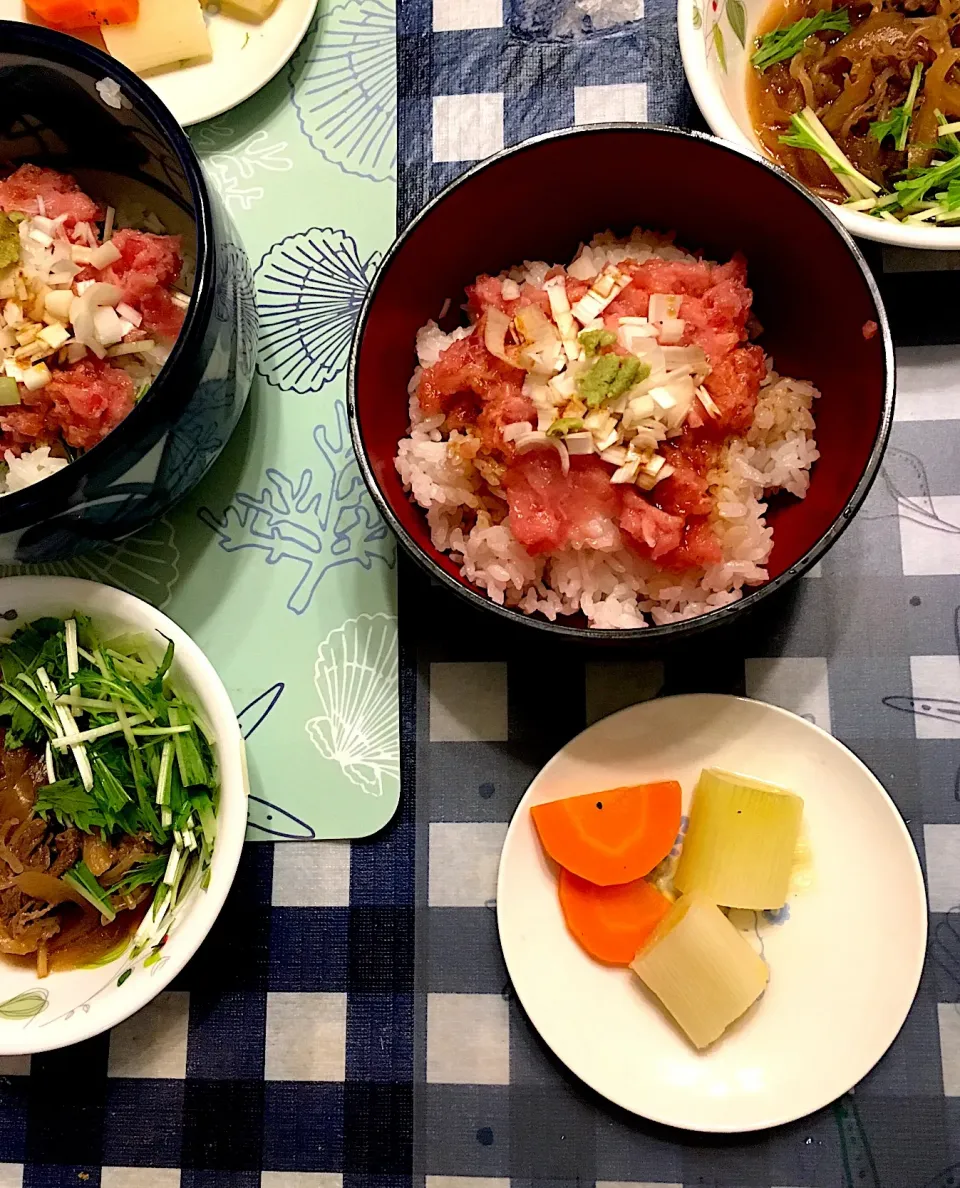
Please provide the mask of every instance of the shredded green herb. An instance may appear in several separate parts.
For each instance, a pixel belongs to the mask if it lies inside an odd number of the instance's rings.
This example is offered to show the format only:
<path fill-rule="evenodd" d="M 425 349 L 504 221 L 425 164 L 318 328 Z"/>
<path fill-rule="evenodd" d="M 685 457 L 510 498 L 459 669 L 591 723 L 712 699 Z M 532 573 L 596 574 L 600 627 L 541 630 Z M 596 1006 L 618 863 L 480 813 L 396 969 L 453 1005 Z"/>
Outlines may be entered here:
<path fill-rule="evenodd" d="M 780 137 L 781 142 L 789 146 L 817 153 L 825 162 L 852 199 L 861 200 L 872 197 L 880 191 L 879 187 L 856 169 L 833 139 L 811 108 L 805 108 L 802 112 L 791 116 L 791 131 Z"/>
<path fill-rule="evenodd" d="M 110 903 L 107 892 L 98 882 L 82 858 L 68 871 L 63 876 L 63 881 L 77 891 L 95 907 L 109 923 L 116 918 L 116 912 Z"/>
<path fill-rule="evenodd" d="M 751 59 L 753 66 L 761 73 L 778 62 L 790 59 L 800 50 L 808 37 L 823 31 L 850 32 L 849 11 L 844 7 L 834 11 L 822 10 L 809 17 L 805 17 L 782 29 L 778 28 L 757 39 L 757 48 Z"/>
<path fill-rule="evenodd" d="M 892 109 L 887 119 L 870 123 L 869 132 L 880 144 L 889 135 L 894 141 L 894 147 L 902 152 L 905 148 L 912 116 L 913 107 L 916 99 L 923 71 L 922 65 L 918 63 L 914 69 L 909 89 L 904 104 Z"/>
<path fill-rule="evenodd" d="M 135 940 L 134 951 L 161 944 L 177 906 L 194 887 L 207 885 L 216 829 L 218 782 L 208 728 L 171 682 L 174 642 L 160 638 L 160 647 L 144 637 L 101 638 L 89 620 L 77 614 L 70 620 L 43 618 L 24 627 L 0 647 L 0 725 L 6 726 L 5 747 L 27 746 L 46 754 L 53 781 L 38 789 L 34 810 L 41 816 L 115 842 L 123 836 L 149 836 L 157 851 L 134 865 L 114 886 L 102 886 L 82 860 L 62 877 L 110 920 L 115 913 L 114 897 L 147 885 L 158 888 Z"/>

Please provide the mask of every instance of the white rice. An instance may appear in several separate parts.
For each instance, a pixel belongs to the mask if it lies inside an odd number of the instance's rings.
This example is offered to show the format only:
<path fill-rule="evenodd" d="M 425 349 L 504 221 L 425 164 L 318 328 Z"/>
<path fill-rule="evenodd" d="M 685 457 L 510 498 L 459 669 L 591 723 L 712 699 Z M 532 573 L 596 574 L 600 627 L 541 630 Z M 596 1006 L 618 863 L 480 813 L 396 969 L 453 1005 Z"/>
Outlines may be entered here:
<path fill-rule="evenodd" d="M 706 476 L 717 504 L 710 521 L 724 554 L 721 564 L 683 574 L 671 573 L 629 551 L 613 521 L 600 525 L 592 547 L 570 547 L 533 557 L 514 537 L 506 520 L 507 504 L 488 488 L 472 459 L 478 443 L 463 432 L 441 433 L 444 416 L 423 417 L 416 394 L 422 369 L 435 363 L 445 348 L 473 331 L 463 327 L 446 336 L 432 321 L 420 330 L 416 341 L 419 364 L 410 383 L 410 431 L 399 444 L 396 466 L 407 491 L 426 512 L 434 547 L 453 556 L 466 580 L 483 589 L 496 602 L 549 618 L 583 612 L 591 626 L 611 629 L 668 623 L 702 614 L 740 599 L 744 587 L 766 582 L 774 531 L 765 523 L 765 497 L 781 489 L 803 499 L 809 484 L 811 466 L 819 456 L 814 439 L 813 400 L 820 394 L 812 384 L 776 375 L 771 359 L 747 436 L 727 439 L 717 467 Z M 607 232 L 585 246 L 567 272 L 587 280 L 608 261 L 657 257 L 670 260 L 693 258 L 669 242 L 649 233 L 636 232 L 629 240 L 617 240 Z M 502 285 L 542 284 L 548 265 L 542 262 L 527 262 L 501 277 Z"/>
<path fill-rule="evenodd" d="M 18 457 L 8 450 L 4 452 L 3 460 L 6 466 L 0 468 L 0 495 L 16 492 L 59 471 L 69 464 L 66 458 L 50 457 L 50 447 L 45 446 L 23 453 Z"/>

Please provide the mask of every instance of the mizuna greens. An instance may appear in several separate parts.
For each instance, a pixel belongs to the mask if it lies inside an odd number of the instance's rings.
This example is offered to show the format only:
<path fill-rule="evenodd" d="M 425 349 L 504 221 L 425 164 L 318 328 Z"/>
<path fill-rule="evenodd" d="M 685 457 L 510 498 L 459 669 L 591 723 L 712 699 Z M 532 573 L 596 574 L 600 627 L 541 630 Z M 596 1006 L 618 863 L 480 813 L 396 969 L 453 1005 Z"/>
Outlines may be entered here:
<path fill-rule="evenodd" d="M 70 619 L 43 618 L 23 627 L 0 647 L 0 726 L 5 726 L 5 752 L 23 748 L 43 757 L 48 782 L 37 787 L 32 813 L 50 826 L 50 848 L 57 851 L 57 838 L 74 829 L 84 835 L 81 857 L 60 876 L 71 892 L 93 906 L 106 924 L 154 888 L 152 901 L 134 937 L 133 956 L 162 944 L 178 907 L 195 888 L 207 886 L 216 830 L 218 784 L 211 729 L 170 679 L 174 642 L 134 635 L 105 640 L 89 620 L 78 614 Z M 125 839 L 138 839 L 137 861 L 116 863 L 94 874 L 92 854 L 118 855 Z"/>

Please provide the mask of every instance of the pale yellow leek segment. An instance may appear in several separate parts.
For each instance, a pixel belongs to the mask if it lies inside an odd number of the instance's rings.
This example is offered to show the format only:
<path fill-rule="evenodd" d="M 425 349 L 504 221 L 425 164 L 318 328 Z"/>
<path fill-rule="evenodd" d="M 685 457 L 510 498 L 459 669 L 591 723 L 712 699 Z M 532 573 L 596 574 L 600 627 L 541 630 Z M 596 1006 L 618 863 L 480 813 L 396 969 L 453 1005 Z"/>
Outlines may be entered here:
<path fill-rule="evenodd" d="M 713 1042 L 757 1000 L 767 986 L 768 972 L 766 964 L 717 906 L 700 894 L 690 894 L 679 898 L 630 966 L 699 1050 Z"/>
<path fill-rule="evenodd" d="M 791 792 L 716 769 L 703 770 L 693 796 L 688 825 L 675 878 L 676 887 L 682 892 L 699 891 L 720 906 L 756 910 L 777 910 L 786 902 L 803 810 L 803 800 Z"/>

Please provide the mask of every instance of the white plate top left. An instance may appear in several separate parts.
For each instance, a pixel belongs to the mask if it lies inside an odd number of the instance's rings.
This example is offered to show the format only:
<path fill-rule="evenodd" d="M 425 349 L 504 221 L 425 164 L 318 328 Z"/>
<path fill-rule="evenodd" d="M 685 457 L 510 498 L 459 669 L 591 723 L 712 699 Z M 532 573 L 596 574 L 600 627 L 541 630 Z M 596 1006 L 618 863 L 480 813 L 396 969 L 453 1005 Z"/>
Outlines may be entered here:
<path fill-rule="evenodd" d="M 279 0 L 273 11 L 261 24 L 241 21 L 221 13 L 207 15 L 207 22 L 213 53 L 210 61 L 152 74 L 144 79 L 169 108 L 181 125 L 187 126 L 213 118 L 241 103 L 269 82 L 286 64 L 307 32 L 317 6 L 317 0 Z M 0 0 L 0 19 L 27 22 L 31 19 L 23 0 Z"/>

